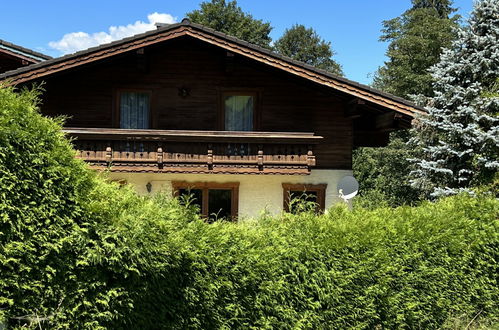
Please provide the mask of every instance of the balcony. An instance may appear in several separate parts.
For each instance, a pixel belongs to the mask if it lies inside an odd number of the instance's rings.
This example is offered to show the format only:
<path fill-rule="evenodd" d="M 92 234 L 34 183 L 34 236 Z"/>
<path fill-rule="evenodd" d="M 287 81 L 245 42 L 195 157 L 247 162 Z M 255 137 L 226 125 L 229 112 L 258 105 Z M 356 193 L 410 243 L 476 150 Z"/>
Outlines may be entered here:
<path fill-rule="evenodd" d="M 117 172 L 183 173 L 244 174 L 274 174 L 307 175 L 316 162 L 312 147 L 322 140 L 322 136 L 316 136 L 312 133 L 246 132 L 218 131 L 152 130 L 84 128 L 68 128 L 64 130 L 73 140 L 77 157 L 86 161 L 92 168 Z"/>

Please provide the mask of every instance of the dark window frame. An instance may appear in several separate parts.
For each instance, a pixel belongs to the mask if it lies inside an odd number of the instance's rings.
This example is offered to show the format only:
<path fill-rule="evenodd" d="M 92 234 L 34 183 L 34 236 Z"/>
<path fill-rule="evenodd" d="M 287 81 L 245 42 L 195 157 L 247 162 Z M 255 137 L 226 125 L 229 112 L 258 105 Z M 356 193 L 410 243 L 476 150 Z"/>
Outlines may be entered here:
<path fill-rule="evenodd" d="M 137 88 L 115 88 L 114 91 L 113 123 L 115 128 L 121 128 L 120 121 L 121 123 L 121 93 L 127 92 L 130 93 L 143 93 L 149 95 L 149 128 L 147 129 L 152 129 L 154 124 L 153 113 L 152 109 L 153 99 L 153 93 L 151 89 Z"/>
<path fill-rule="evenodd" d="M 316 203 L 317 203 L 319 212 L 325 212 L 325 201 L 327 186 L 327 184 L 298 184 L 282 183 L 283 191 L 283 209 L 287 212 L 289 212 L 289 208 L 291 193 L 293 191 L 299 191 L 304 193 L 311 192 L 317 192 L 317 199 Z"/>
<path fill-rule="evenodd" d="M 173 196 L 178 198 L 180 189 L 197 189 L 202 190 L 202 199 L 201 206 L 202 204 L 201 215 L 208 220 L 209 216 L 208 212 L 209 210 L 209 200 L 208 196 L 210 189 L 231 190 L 231 220 L 236 221 L 238 216 L 239 200 L 239 182 L 227 182 L 223 183 L 215 182 L 199 182 L 177 181 L 172 181 Z"/>

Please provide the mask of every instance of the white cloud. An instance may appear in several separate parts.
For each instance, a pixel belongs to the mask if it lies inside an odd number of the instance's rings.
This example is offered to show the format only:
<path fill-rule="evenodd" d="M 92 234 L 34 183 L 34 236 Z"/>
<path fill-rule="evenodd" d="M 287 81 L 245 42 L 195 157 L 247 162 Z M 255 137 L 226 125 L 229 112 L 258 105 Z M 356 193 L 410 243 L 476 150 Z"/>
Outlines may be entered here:
<path fill-rule="evenodd" d="M 176 22 L 176 18 L 169 14 L 159 13 L 155 12 L 147 16 L 148 22 L 136 21 L 135 23 L 124 26 L 113 26 L 109 27 L 108 32 L 98 32 L 90 34 L 85 32 L 75 32 L 66 34 L 58 41 L 49 42 L 50 47 L 59 51 L 62 55 L 71 53 L 109 42 L 145 32 L 156 28 L 154 23 L 166 23 L 171 24 Z"/>

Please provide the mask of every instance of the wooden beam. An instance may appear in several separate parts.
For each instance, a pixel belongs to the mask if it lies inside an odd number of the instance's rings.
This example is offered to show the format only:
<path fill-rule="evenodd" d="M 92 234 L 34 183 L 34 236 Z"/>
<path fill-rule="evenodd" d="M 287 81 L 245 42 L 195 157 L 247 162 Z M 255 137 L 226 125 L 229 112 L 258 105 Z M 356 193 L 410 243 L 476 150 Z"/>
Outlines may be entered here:
<path fill-rule="evenodd" d="M 354 147 L 382 147 L 387 145 L 389 141 L 389 132 L 383 132 L 371 130 L 371 131 L 365 130 L 367 131 L 354 131 Z"/>
<path fill-rule="evenodd" d="M 387 131 L 395 130 L 405 128 L 401 123 L 403 116 L 397 113 L 393 112 L 389 112 L 389 113 L 378 115 L 375 117 L 375 121 L 374 125 L 376 130 L 380 130 Z"/>
<path fill-rule="evenodd" d="M 323 140 L 323 136 L 318 136 L 313 133 L 299 132 L 263 132 L 259 131 L 255 132 L 239 131 L 207 131 L 185 130 L 163 130 L 141 129 L 124 129 L 102 128 L 67 128 L 63 129 L 65 133 L 82 140 L 131 140 L 185 142 L 204 142 L 257 143 L 271 144 L 280 143 L 307 144 L 318 144 Z"/>
<path fill-rule="evenodd" d="M 364 105 L 365 105 L 365 101 L 358 98 L 354 98 L 352 101 L 348 102 L 346 106 L 344 111 L 344 115 L 345 117 L 350 119 L 354 119 L 358 118 L 362 116 L 362 113 L 359 106 Z"/>

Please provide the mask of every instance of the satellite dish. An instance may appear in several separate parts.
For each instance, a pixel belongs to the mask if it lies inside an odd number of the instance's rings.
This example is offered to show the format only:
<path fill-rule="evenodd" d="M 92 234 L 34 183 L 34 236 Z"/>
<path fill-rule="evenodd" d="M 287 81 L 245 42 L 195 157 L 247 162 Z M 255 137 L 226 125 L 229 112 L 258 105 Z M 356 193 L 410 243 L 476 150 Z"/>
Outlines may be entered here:
<path fill-rule="evenodd" d="M 356 196 L 358 192 L 359 186 L 359 184 L 356 179 L 352 176 L 344 176 L 340 181 L 337 186 L 338 192 L 340 197 L 346 201 Z"/>

